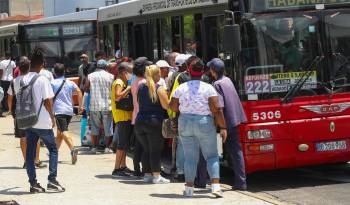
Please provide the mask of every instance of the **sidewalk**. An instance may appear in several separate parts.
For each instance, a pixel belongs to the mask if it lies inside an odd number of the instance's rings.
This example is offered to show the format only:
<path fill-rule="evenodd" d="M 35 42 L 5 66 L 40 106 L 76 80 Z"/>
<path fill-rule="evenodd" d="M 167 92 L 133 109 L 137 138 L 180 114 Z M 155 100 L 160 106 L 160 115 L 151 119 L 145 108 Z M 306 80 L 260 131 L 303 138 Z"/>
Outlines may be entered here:
<path fill-rule="evenodd" d="M 59 182 L 66 187 L 66 192 L 62 193 L 54 193 L 30 194 L 28 181 L 25 169 L 22 169 L 23 161 L 20 151 L 19 144 L 19 139 L 15 139 L 13 135 L 13 122 L 10 116 L 6 118 L 0 118 L 0 205 L 2 201 L 16 200 L 20 205 L 53 205 L 57 204 L 61 205 L 70 204 L 78 205 L 82 204 L 87 205 L 93 204 L 104 205 L 121 204 L 125 205 L 142 204 L 162 205 L 185 204 L 198 204 L 205 205 L 207 204 L 264 205 L 268 203 L 240 193 L 224 189 L 224 198 L 220 199 L 213 199 L 208 190 L 197 190 L 194 199 L 182 198 L 183 183 L 161 185 L 144 185 L 141 180 L 114 179 L 110 177 L 114 164 L 115 154 L 86 155 L 80 154 L 76 165 L 71 165 L 69 152 L 67 147 L 64 143 L 59 153 L 58 178 Z M 38 182 L 46 188 L 48 169 L 37 169 Z M 41 148 L 41 160 L 48 163 L 48 160 L 46 148 Z M 78 136 L 74 136 L 75 143 L 79 142 Z M 127 163 L 131 166 L 131 162 L 129 158 Z"/>

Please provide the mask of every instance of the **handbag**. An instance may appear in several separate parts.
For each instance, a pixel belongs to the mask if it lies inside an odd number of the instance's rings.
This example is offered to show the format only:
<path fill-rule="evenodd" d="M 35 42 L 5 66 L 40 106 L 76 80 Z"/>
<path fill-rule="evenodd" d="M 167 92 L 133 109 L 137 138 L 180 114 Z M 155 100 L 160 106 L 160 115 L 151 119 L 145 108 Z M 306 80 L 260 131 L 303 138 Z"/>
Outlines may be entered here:
<path fill-rule="evenodd" d="M 125 97 L 116 102 L 116 109 L 127 111 L 133 111 L 134 107 L 133 106 L 133 100 L 131 92 L 129 92 Z"/>
<path fill-rule="evenodd" d="M 167 139 L 172 138 L 174 138 L 178 136 L 178 133 L 176 125 L 177 125 L 177 119 L 175 118 L 170 118 L 163 120 L 162 127 L 162 133 L 163 137 Z"/>

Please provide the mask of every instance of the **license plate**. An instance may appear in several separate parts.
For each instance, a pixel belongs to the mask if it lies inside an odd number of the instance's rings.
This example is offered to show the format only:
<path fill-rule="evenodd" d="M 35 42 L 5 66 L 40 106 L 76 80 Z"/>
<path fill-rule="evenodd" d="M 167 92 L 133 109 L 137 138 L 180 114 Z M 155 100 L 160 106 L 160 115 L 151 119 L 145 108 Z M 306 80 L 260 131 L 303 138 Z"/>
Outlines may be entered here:
<path fill-rule="evenodd" d="M 325 142 L 317 143 L 316 146 L 316 150 L 319 152 L 331 151 L 338 150 L 343 150 L 347 149 L 347 145 L 345 140 L 341 141 L 339 141 Z"/>

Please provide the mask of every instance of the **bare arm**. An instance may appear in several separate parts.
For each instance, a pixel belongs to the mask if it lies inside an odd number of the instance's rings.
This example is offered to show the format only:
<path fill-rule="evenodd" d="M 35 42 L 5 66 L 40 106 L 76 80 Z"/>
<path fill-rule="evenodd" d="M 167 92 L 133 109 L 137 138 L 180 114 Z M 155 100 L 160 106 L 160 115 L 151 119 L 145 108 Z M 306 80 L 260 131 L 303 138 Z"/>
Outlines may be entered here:
<path fill-rule="evenodd" d="M 45 99 L 43 103 L 51 118 L 53 128 L 54 126 L 55 128 L 55 123 L 53 111 L 53 99 L 51 98 L 47 98 L 49 99 Z"/>
<path fill-rule="evenodd" d="M 160 102 L 163 108 L 164 109 L 168 109 L 169 107 L 170 101 L 168 97 L 167 92 L 164 88 L 165 87 L 159 87 L 157 91 L 157 93 L 159 97 Z"/>
<path fill-rule="evenodd" d="M 172 97 L 169 105 L 170 109 L 174 112 L 179 112 L 179 104 L 180 106 L 179 102 L 179 99 L 177 98 Z"/>
<path fill-rule="evenodd" d="M 225 120 L 224 115 L 222 110 L 219 106 L 218 102 L 218 98 L 216 95 L 215 97 L 211 97 L 208 99 L 209 103 L 209 105 L 210 109 L 214 116 L 215 122 L 215 123 L 220 129 L 220 133 L 223 140 L 223 142 L 225 142 L 227 137 L 226 123 Z"/>
<path fill-rule="evenodd" d="M 90 82 L 88 78 L 85 82 L 84 87 L 84 92 L 90 93 Z"/>
<path fill-rule="evenodd" d="M 123 89 L 120 85 L 116 85 L 115 93 L 115 97 L 117 102 L 121 100 L 123 98 L 128 94 L 130 93 L 131 89 L 131 88 L 129 85 L 124 91 Z"/>
<path fill-rule="evenodd" d="M 77 87 L 76 90 L 76 92 L 78 96 L 79 111 L 80 114 L 83 110 L 83 102 L 82 98 L 83 98 L 81 90 Z"/>

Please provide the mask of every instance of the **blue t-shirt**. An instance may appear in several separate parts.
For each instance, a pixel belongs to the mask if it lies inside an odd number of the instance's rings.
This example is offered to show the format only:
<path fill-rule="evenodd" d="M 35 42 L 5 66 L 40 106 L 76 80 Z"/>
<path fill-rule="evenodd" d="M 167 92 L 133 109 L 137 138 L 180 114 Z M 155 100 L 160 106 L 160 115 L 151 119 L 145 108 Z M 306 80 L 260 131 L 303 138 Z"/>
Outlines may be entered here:
<path fill-rule="evenodd" d="M 78 87 L 75 83 L 67 79 L 66 79 L 65 83 L 61 90 L 57 96 L 55 101 L 54 104 L 54 111 L 55 115 L 68 115 L 72 116 L 74 114 L 73 109 L 73 102 L 72 98 L 73 94 Z M 53 92 L 56 94 L 62 83 L 65 78 L 63 76 L 52 81 L 51 86 L 52 84 Z"/>

